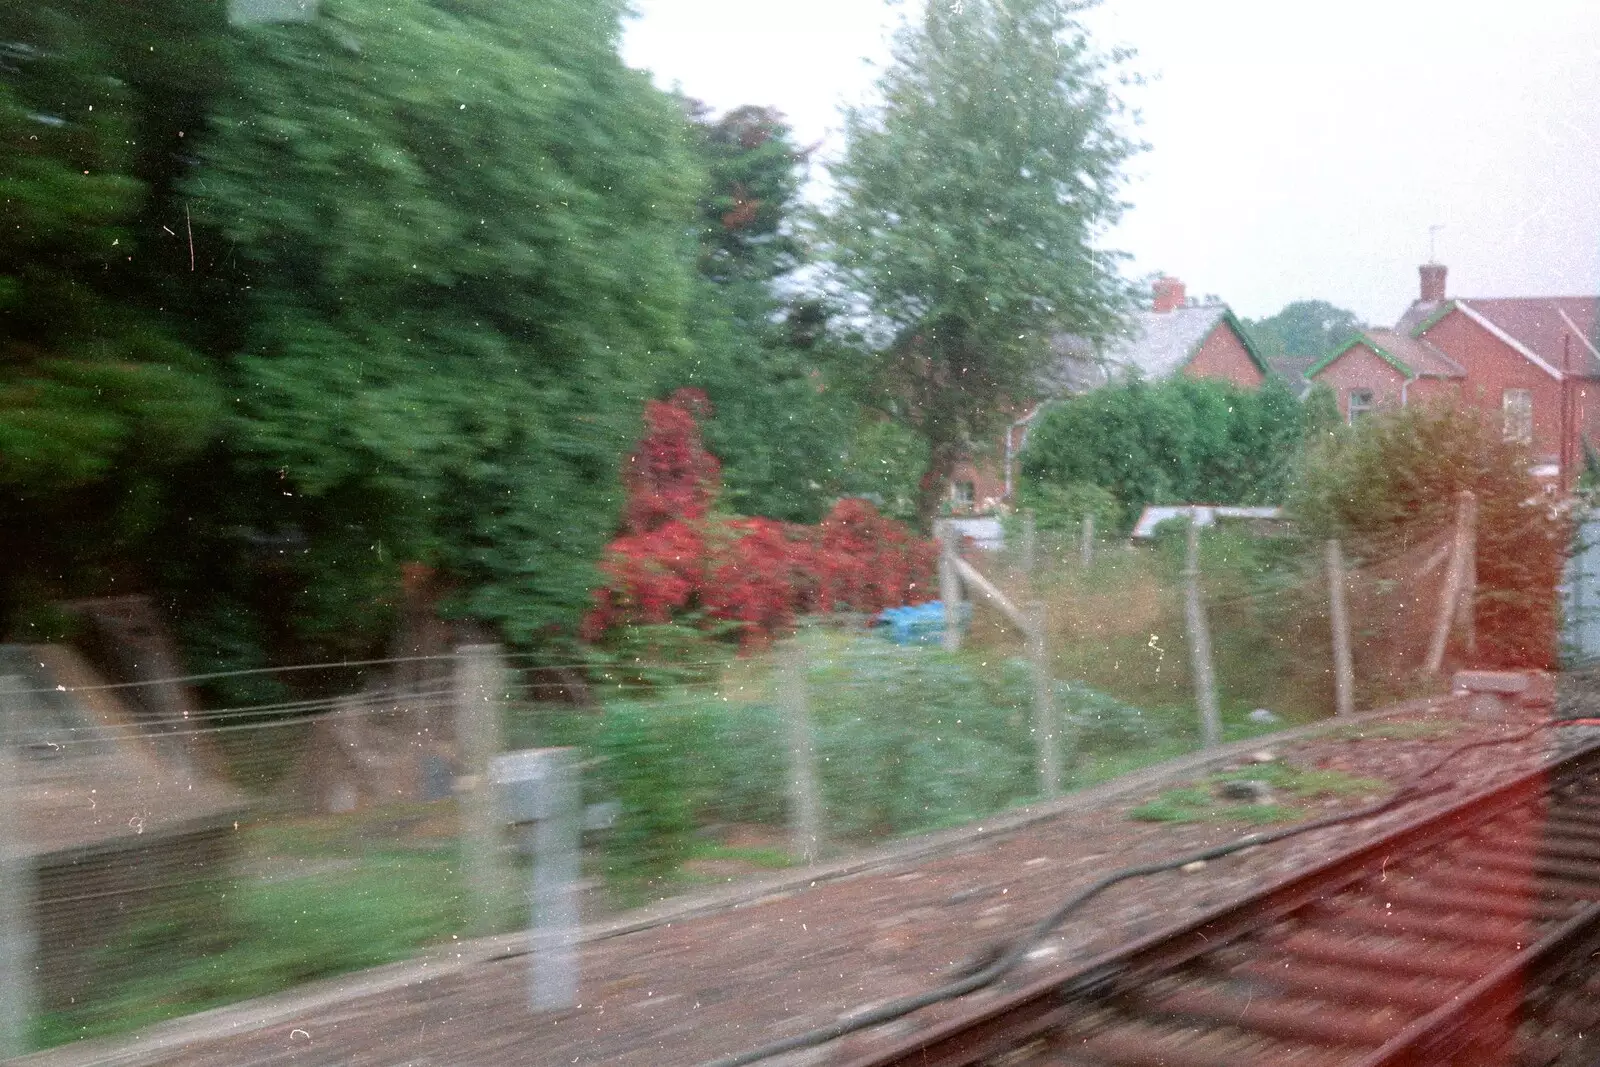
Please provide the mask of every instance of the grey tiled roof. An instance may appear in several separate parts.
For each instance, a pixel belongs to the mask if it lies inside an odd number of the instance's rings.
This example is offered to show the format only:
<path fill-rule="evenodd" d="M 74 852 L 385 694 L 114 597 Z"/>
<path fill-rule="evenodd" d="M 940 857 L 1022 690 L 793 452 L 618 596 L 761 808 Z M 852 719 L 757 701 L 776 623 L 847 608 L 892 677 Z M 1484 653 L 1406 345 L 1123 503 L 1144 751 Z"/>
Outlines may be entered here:
<path fill-rule="evenodd" d="M 1284 381 L 1297 396 L 1302 396 L 1311 388 L 1311 383 L 1305 374 L 1319 361 L 1317 356 L 1287 356 L 1267 357 L 1269 372 Z"/>
<path fill-rule="evenodd" d="M 1121 330 L 1096 347 L 1077 336 L 1059 335 L 1051 343 L 1059 358 L 1046 384 L 1053 391 L 1076 393 L 1099 386 L 1116 377 L 1135 374 L 1152 381 L 1166 378 L 1177 372 L 1228 312 L 1226 305 L 1210 304 L 1159 312 L 1143 310 L 1134 313 Z"/>

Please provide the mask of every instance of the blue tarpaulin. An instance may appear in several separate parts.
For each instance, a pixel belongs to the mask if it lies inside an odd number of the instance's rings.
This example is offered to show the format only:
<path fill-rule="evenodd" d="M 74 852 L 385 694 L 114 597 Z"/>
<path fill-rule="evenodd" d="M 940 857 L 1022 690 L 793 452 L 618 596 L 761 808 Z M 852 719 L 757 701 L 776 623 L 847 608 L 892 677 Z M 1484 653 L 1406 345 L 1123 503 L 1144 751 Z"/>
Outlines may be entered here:
<path fill-rule="evenodd" d="M 944 628 L 944 607 L 941 601 L 936 600 L 921 604 L 886 609 L 873 618 L 873 626 L 882 627 L 886 637 L 898 644 L 938 643 L 941 639 Z M 963 603 L 958 610 L 959 621 L 964 627 L 970 613 L 970 605 Z"/>

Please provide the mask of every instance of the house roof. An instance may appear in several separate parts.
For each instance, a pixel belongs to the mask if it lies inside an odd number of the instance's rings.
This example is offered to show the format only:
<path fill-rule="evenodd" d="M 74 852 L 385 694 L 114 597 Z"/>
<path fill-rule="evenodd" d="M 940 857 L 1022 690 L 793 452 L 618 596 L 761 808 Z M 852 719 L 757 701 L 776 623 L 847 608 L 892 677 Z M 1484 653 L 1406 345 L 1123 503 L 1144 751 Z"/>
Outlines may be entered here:
<path fill-rule="evenodd" d="M 1308 379 L 1317 375 L 1354 347 L 1366 346 L 1405 377 L 1466 378 L 1465 369 L 1432 344 L 1403 332 L 1375 329 L 1369 329 L 1360 332 L 1314 364 L 1305 374 Z"/>
<path fill-rule="evenodd" d="M 1179 371 L 1220 324 L 1226 324 L 1239 338 L 1254 363 L 1266 374 L 1269 368 L 1249 340 L 1234 314 L 1224 304 L 1205 304 L 1164 311 L 1141 310 L 1133 314 L 1122 328 L 1097 347 L 1074 335 L 1061 335 L 1053 340 L 1053 348 L 1059 357 L 1047 383 L 1059 391 L 1078 392 L 1101 385 L 1120 374 L 1135 373 L 1148 380 L 1166 379 Z"/>
<path fill-rule="evenodd" d="M 1266 358 L 1269 374 L 1283 380 L 1297 396 L 1303 396 L 1312 384 L 1309 377 L 1310 370 L 1320 361 L 1316 356 L 1285 355 Z"/>
<path fill-rule="evenodd" d="M 1594 348 L 1598 297 L 1565 297 L 1557 298 L 1462 300 L 1457 303 L 1470 307 L 1555 369 L 1583 375 L 1600 375 L 1600 356 Z"/>
<path fill-rule="evenodd" d="M 1459 309 L 1480 322 L 1548 372 L 1558 375 L 1565 369 L 1582 376 L 1600 376 L 1600 351 L 1597 347 L 1596 328 L 1600 318 L 1600 297 L 1540 297 L 1528 298 L 1455 299 L 1442 303 L 1412 304 L 1395 328 L 1413 336 L 1423 333 L 1452 310 Z"/>

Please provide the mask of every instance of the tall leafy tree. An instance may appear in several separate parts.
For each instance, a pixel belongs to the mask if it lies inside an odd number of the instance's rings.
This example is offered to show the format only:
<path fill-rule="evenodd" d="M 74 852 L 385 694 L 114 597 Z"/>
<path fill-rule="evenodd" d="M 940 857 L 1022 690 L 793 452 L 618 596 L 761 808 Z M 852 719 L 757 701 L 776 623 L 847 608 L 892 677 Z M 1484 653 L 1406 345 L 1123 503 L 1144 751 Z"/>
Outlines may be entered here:
<path fill-rule="evenodd" d="M 232 57 L 238 89 L 219 108 L 200 172 L 187 187 L 218 242 L 201 256 L 240 271 L 251 324 L 230 369 L 237 418 L 212 523 L 192 536 L 224 542 L 243 526 L 255 542 L 277 543 L 272 583 L 305 643 L 367 633 L 393 595 L 400 560 L 432 563 L 455 591 L 454 608 L 523 643 L 572 628 L 585 606 L 600 548 L 616 523 L 618 463 L 633 437 L 652 364 L 683 349 L 696 175 L 677 104 L 616 55 L 622 5 L 614 0 L 569 0 L 511 5 L 473 0 L 328 0 L 314 23 L 252 28 L 239 34 Z"/>
<path fill-rule="evenodd" d="M 833 172 L 839 196 L 823 227 L 843 286 L 861 299 L 889 340 L 874 357 L 883 408 L 925 437 L 930 450 L 919 488 L 919 518 L 930 523 L 951 468 L 969 442 L 993 437 L 1013 404 L 1029 396 L 1049 356 L 1048 338 L 1060 330 L 1093 337 L 1111 330 L 1129 299 L 1111 256 L 1095 243 L 1119 213 L 1120 167 L 1136 147 L 1126 134 L 1109 80 L 1119 57 L 1097 53 L 1073 15 L 1085 5 L 1062 0 L 965 0 L 928 5 L 920 22 L 906 26 L 895 43 L 894 61 L 878 83 L 882 104 L 847 116 L 847 152 Z"/>
<path fill-rule="evenodd" d="M 61 0 L 0 9 L 0 629 L 28 629 L 28 616 L 49 598 L 144 588 L 159 519 L 171 494 L 173 465 L 202 449 L 220 425 L 224 399 L 212 368 L 188 346 L 157 293 L 166 237 L 157 226 L 169 181 L 181 163 L 158 132 L 162 119 L 182 122 L 206 85 L 217 26 L 182 4 L 157 0 L 135 12 L 127 6 Z M 155 57 L 154 38 L 186 56 Z"/>
<path fill-rule="evenodd" d="M 1255 320 L 1243 320 L 1244 328 L 1259 351 L 1265 356 L 1323 356 L 1363 327 L 1361 320 L 1352 312 L 1321 300 L 1294 301 L 1274 315 Z"/>
<path fill-rule="evenodd" d="M 700 270 L 705 277 L 720 284 L 743 280 L 769 283 L 801 265 L 805 255 L 792 227 L 807 153 L 794 145 L 792 131 L 781 113 L 772 108 L 744 105 L 715 118 L 702 104 L 688 102 L 701 157 L 708 171 L 708 185 L 700 200 L 701 249 Z"/>
<path fill-rule="evenodd" d="M 681 362 L 662 366 L 657 391 L 664 394 L 687 383 L 706 392 L 713 410 L 703 429 L 710 448 L 724 458 L 725 504 L 736 512 L 804 522 L 816 522 L 842 490 L 842 473 L 850 464 L 850 440 L 861 407 L 854 393 L 842 388 L 836 372 L 842 353 L 828 331 L 829 308 L 798 293 L 788 280 L 808 260 L 795 226 L 805 152 L 795 146 L 790 128 L 779 112 L 763 107 L 742 106 L 717 117 L 690 101 L 691 129 L 707 181 L 699 200 L 698 270 L 689 328 L 692 343 Z"/>

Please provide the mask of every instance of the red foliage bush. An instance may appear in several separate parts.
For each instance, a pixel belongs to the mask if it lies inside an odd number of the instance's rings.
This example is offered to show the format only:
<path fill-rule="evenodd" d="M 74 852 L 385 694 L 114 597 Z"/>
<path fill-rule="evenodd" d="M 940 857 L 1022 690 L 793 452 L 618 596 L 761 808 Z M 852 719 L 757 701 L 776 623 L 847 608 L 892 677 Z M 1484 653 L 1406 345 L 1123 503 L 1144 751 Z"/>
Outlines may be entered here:
<path fill-rule="evenodd" d="M 853 498 L 839 501 L 819 526 L 812 563 L 817 585 L 814 610 L 822 612 L 841 611 L 878 612 L 885 608 L 928 600 L 938 557 L 937 543 L 913 536 L 904 525 L 879 515 L 868 501 Z"/>
<path fill-rule="evenodd" d="M 621 535 L 609 544 L 600 566 L 606 585 L 595 593 L 595 605 L 581 628 L 585 639 L 594 640 L 619 623 L 655 624 L 668 622 L 674 614 L 687 609 L 704 582 L 706 548 L 699 529 L 687 523 L 672 520 L 650 532 Z"/>
<path fill-rule="evenodd" d="M 595 592 L 595 605 L 582 626 L 585 639 L 596 640 L 618 625 L 662 623 L 698 611 L 707 619 L 738 623 L 742 644 L 762 641 L 792 625 L 799 613 L 844 611 L 874 613 L 888 607 L 929 600 L 938 549 L 934 542 L 916 537 L 903 525 L 878 514 L 869 501 L 842 499 L 818 527 L 786 524 L 763 518 L 715 518 L 710 513 L 720 486 L 720 463 L 703 448 L 696 419 L 710 411 L 703 393 L 681 389 L 666 401 L 651 401 L 645 409 L 645 431 L 623 477 L 629 495 L 623 513 L 623 533 L 609 544 L 599 567 L 606 583 Z"/>
<path fill-rule="evenodd" d="M 636 533 L 649 532 L 671 521 L 693 522 L 705 518 L 720 488 L 720 462 L 702 446 L 696 415 L 709 414 L 710 404 L 703 392 L 693 389 L 679 389 L 666 401 L 648 401 L 644 412 L 645 432 L 635 452 L 629 456 L 622 483 L 628 494 L 623 517 L 624 529 Z"/>
<path fill-rule="evenodd" d="M 780 631 L 793 623 L 799 603 L 797 557 L 783 524 L 764 518 L 740 518 L 727 521 L 723 533 L 732 535 L 716 550 L 708 581 L 700 591 L 700 604 L 713 619 L 741 622 L 745 641 Z"/>

